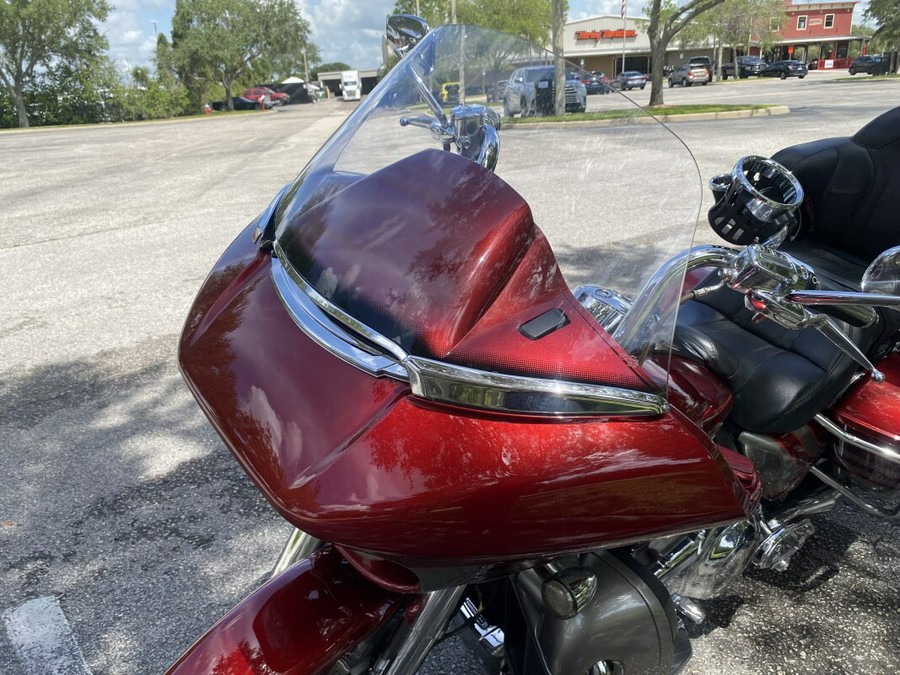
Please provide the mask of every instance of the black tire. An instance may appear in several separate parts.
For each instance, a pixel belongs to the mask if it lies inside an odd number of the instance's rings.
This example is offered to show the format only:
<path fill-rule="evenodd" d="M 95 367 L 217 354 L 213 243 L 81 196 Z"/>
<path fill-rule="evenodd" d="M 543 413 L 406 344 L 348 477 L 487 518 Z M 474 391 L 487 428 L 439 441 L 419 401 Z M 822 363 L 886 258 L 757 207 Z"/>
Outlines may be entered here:
<path fill-rule="evenodd" d="M 849 74 L 852 76 L 856 74 L 857 72 L 858 71 L 854 68 L 852 66 L 849 70 Z"/>
<path fill-rule="evenodd" d="M 785 80 L 787 77 L 787 73 L 786 73 L 782 71 L 779 75 L 779 76 L 781 80 Z"/>
<path fill-rule="evenodd" d="M 797 77 L 799 78 L 797 79 L 802 79 L 806 76 L 803 75 L 801 75 Z"/>
<path fill-rule="evenodd" d="M 668 83 L 670 88 L 673 88 L 674 86 L 674 84 L 671 78 L 670 77 Z"/>
<path fill-rule="evenodd" d="M 705 86 L 708 84 L 708 81 L 705 81 L 701 83 L 704 87 Z"/>
<path fill-rule="evenodd" d="M 727 81 L 728 77 L 729 77 L 728 74 L 723 72 L 722 75 L 722 79 L 723 81 Z"/>
<path fill-rule="evenodd" d="M 683 78 L 681 84 L 683 85 L 681 86 L 688 87 L 692 85 L 690 84 L 686 78 Z"/>
<path fill-rule="evenodd" d="M 645 89 L 645 85 L 641 85 L 640 89 L 643 90 Z"/>
<path fill-rule="evenodd" d="M 508 101 L 504 96 L 503 107 L 504 111 L 504 115 L 507 117 L 511 117 L 513 116 L 510 110 Z"/>

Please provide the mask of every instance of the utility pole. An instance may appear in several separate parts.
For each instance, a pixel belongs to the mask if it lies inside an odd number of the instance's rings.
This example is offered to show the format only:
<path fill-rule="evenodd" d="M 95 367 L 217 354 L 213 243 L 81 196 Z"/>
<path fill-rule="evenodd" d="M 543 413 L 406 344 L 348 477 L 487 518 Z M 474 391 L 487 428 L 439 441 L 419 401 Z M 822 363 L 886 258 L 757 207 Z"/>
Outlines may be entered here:
<path fill-rule="evenodd" d="M 456 0 L 451 0 L 451 21 L 452 25 L 457 23 L 456 7 Z"/>

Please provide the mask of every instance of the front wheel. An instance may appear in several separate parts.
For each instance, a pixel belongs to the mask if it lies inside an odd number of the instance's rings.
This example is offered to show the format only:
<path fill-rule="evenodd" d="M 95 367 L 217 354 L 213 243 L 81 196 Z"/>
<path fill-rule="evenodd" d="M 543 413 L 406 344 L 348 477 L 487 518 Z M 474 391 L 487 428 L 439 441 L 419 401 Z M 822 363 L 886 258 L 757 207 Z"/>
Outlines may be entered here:
<path fill-rule="evenodd" d="M 857 72 L 858 71 L 854 68 L 850 68 L 849 70 L 849 74 L 852 76 L 856 74 Z"/>
<path fill-rule="evenodd" d="M 668 84 L 670 88 L 673 88 L 674 86 L 674 82 L 670 79 L 669 78 Z"/>
<path fill-rule="evenodd" d="M 785 72 L 781 72 L 779 76 L 781 80 L 785 80 L 787 78 L 787 74 Z"/>
<path fill-rule="evenodd" d="M 510 110 L 508 101 L 505 97 L 503 103 L 504 116 L 508 117 L 512 117 L 513 116 Z"/>
<path fill-rule="evenodd" d="M 645 85 L 641 85 L 640 89 L 643 90 L 645 89 Z"/>

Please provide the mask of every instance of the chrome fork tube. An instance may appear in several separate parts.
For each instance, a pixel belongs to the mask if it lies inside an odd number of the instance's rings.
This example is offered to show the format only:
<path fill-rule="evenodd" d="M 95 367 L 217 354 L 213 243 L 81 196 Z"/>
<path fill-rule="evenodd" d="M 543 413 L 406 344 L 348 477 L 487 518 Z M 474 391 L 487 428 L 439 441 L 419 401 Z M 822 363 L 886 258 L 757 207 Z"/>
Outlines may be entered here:
<path fill-rule="evenodd" d="M 438 640 L 457 609 L 466 586 L 459 586 L 428 593 L 423 596 L 420 610 L 413 619 L 398 630 L 382 656 L 372 669 L 373 675 L 414 675 L 430 650 Z"/>
<path fill-rule="evenodd" d="M 322 546 L 322 541 L 296 528 L 294 528 L 270 575 L 272 577 L 276 576 L 282 572 L 295 562 L 302 560 L 308 557 Z"/>

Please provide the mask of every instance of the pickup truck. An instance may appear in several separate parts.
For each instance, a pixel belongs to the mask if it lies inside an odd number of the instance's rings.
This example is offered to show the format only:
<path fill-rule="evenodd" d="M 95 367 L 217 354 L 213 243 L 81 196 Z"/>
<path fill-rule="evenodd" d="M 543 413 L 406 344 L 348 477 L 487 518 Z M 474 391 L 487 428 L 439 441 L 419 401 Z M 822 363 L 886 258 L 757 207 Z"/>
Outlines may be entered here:
<path fill-rule="evenodd" d="M 723 63 L 721 67 L 722 69 L 722 79 L 726 80 L 730 77 L 734 77 L 745 78 L 751 76 L 760 76 L 765 69 L 767 64 L 763 59 L 758 56 L 739 56 L 736 63 Z"/>

